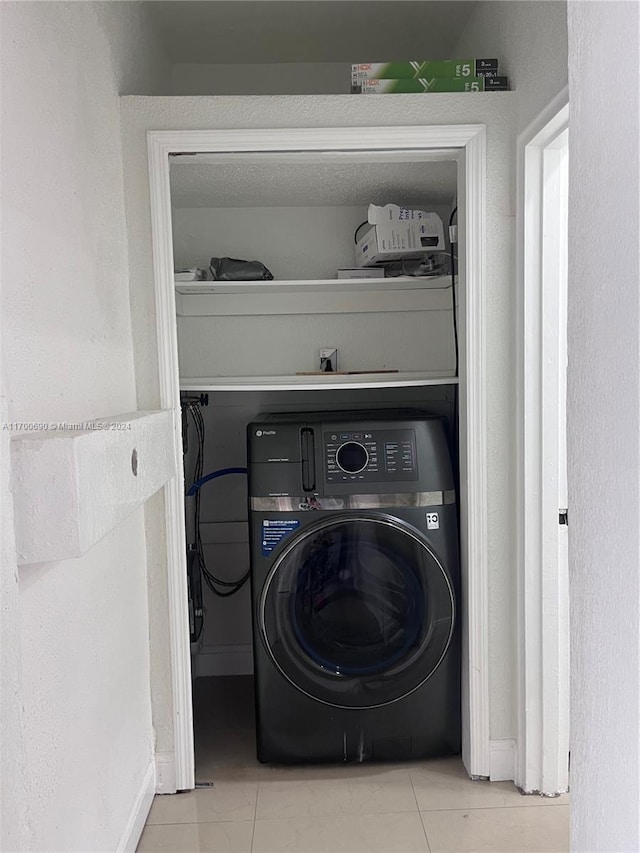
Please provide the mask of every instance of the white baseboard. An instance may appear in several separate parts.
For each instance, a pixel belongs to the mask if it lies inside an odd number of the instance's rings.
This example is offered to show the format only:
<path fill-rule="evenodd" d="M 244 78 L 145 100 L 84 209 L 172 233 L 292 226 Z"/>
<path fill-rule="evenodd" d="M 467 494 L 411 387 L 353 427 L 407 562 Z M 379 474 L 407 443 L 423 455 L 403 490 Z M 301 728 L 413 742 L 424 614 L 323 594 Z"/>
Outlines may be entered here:
<path fill-rule="evenodd" d="M 515 739 L 491 739 L 490 744 L 490 781 L 515 781 L 516 742 Z"/>
<path fill-rule="evenodd" d="M 206 677 L 228 675 L 248 675 L 253 674 L 253 652 L 251 644 L 240 644 L 236 645 L 204 646 L 199 650 L 193 661 L 194 677 Z"/>
<path fill-rule="evenodd" d="M 177 789 L 176 778 L 176 768 L 175 753 L 172 751 L 157 752 L 155 758 L 155 777 L 156 783 L 155 792 L 159 794 L 169 794 L 176 793 Z"/>
<path fill-rule="evenodd" d="M 136 797 L 125 828 L 117 847 L 117 853 L 135 853 L 152 804 L 156 789 L 155 762 L 152 761 L 149 765 L 140 788 Z"/>

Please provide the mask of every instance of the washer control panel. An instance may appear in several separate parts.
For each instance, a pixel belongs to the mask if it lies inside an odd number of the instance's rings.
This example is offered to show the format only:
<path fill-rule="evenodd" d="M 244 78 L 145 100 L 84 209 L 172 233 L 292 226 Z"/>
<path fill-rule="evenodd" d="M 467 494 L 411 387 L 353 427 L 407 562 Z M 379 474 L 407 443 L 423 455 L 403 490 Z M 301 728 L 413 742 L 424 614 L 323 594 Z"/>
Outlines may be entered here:
<path fill-rule="evenodd" d="M 410 429 L 396 430 L 368 430 L 342 431 L 337 429 L 333 431 L 325 431 L 323 435 L 323 452 L 326 482 L 331 483 L 401 481 L 416 480 L 418 476 L 417 465 L 415 431 Z"/>

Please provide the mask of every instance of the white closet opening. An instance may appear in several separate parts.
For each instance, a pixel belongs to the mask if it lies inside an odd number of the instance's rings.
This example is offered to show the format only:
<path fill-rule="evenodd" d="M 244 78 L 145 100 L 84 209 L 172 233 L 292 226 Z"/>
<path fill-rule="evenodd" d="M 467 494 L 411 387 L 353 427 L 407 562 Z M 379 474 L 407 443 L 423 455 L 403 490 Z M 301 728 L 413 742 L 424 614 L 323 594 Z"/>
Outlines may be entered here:
<path fill-rule="evenodd" d="M 208 268 L 213 256 L 261 261 L 274 275 L 273 281 L 223 282 L 210 280 L 175 283 L 181 397 L 183 401 L 183 432 L 186 491 L 192 486 L 198 460 L 202 475 L 223 469 L 246 467 L 246 427 L 259 413 L 413 408 L 445 417 L 456 471 L 458 471 L 458 386 L 448 234 L 450 220 L 456 223 L 459 165 L 455 151 L 354 151 L 198 154 L 171 155 L 170 170 L 174 268 Z M 215 594 L 200 570 L 190 571 L 191 654 L 194 704 L 196 783 L 213 782 L 218 767 L 255 760 L 253 721 L 251 596 L 248 582 L 228 597 Z M 393 204 L 435 212 L 443 219 L 447 250 L 440 276 L 336 279 L 338 268 L 354 267 L 354 234 L 367 217 L 368 204 Z M 218 593 L 230 592 L 249 570 L 246 476 L 235 474 L 215 479 L 201 486 L 198 523 L 194 496 L 185 498 L 187 546 L 199 543 L 208 572 L 224 583 L 212 584 Z M 339 373 L 318 375 L 320 348 L 337 348 Z M 464 279 L 455 274 L 456 305 L 464 304 Z M 458 315 L 458 348 L 464 353 L 464 316 Z M 199 428 L 192 409 L 200 411 Z"/>

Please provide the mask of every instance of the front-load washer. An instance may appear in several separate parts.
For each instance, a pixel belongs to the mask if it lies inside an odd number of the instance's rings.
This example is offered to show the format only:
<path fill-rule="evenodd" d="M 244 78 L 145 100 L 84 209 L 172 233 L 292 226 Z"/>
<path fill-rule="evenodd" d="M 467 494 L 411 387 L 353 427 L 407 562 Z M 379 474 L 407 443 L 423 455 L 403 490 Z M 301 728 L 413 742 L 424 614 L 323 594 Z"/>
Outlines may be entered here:
<path fill-rule="evenodd" d="M 459 753 L 460 746 L 460 654 L 457 615 L 459 576 L 456 492 L 443 420 L 412 411 L 260 415 L 248 428 L 250 542 L 258 760 L 273 763 L 328 761 L 397 760 Z"/>

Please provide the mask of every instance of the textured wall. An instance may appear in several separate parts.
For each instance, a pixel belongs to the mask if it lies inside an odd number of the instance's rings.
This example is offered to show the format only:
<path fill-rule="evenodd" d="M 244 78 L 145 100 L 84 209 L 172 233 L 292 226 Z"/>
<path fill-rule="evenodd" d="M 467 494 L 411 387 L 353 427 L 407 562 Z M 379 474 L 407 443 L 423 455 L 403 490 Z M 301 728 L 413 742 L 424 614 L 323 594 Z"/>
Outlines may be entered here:
<path fill-rule="evenodd" d="M 174 260 L 177 268 L 197 266 L 208 268 L 211 256 L 227 256 L 239 258 L 257 258 L 268 267 L 276 279 L 295 279 L 299 277 L 314 279 L 334 278 L 338 267 L 355 266 L 353 231 L 367 218 L 366 206 L 337 208 L 324 206 L 310 207 L 242 207 L 217 209 L 213 207 L 215 196 L 212 192 L 211 207 L 173 209 Z M 273 196 L 277 200 L 278 186 L 269 184 Z M 264 184 L 268 182 L 268 168 L 265 172 Z"/>
<path fill-rule="evenodd" d="M 144 22 L 139 4 L 49 3 L 2 3 L 2 348 L 3 419 L 11 421 L 71 421 L 118 414 L 136 409 L 129 296 L 118 91 L 122 85 L 145 88 L 157 69 L 156 60 L 148 67 L 138 54 Z M 144 513 L 137 511 L 79 560 L 15 568 L 6 452 L 8 433 L 3 431 L 2 516 L 2 690 L 2 844 L 2 850 L 116 850 L 153 755 L 150 701 Z"/>
<path fill-rule="evenodd" d="M 172 65 L 169 93 L 173 95 L 244 95 L 348 94 L 350 90 L 350 65 L 346 63 L 328 62 L 309 62 L 305 63 L 275 62 L 267 64 L 214 64 L 181 62 Z"/>
<path fill-rule="evenodd" d="M 8 851 L 26 850 L 30 842 L 28 798 L 29 794 L 22 711 L 22 662 L 21 658 L 18 575 L 15 545 L 13 508 L 10 493 L 10 433 L 0 429 L 0 494 L 2 501 L 0 520 L 0 670 L 1 678 L 0 709 L 0 849 Z M 3 378 L 1 393 L 0 417 L 3 424 L 8 420 Z M 0 343 L 2 338 L 0 327 Z"/>
<path fill-rule="evenodd" d="M 634 2 L 569 2 L 570 132 L 568 444 L 570 528 L 571 653 L 572 659 L 571 738 L 572 850 L 590 853 L 640 850 L 640 781 L 638 773 L 640 734 L 640 532 L 640 456 L 638 422 L 640 391 L 639 203 L 640 193 L 638 156 L 639 120 L 639 6 Z M 601 248 L 607 246 L 606 275 Z"/>
<path fill-rule="evenodd" d="M 106 37 L 115 92 L 120 95 L 140 94 L 149 95 L 160 95 L 170 93 L 171 66 L 161 37 L 146 10 L 144 0 L 105 0 L 93 3 L 98 23 Z"/>
<path fill-rule="evenodd" d="M 25 739 L 30 796 L 31 845 L 26 849 L 41 851 L 108 851 L 117 850 L 153 755 L 150 702 L 147 600 L 142 508 L 137 510 L 81 558 L 57 563 L 36 564 L 20 568 L 20 617 Z"/>
<path fill-rule="evenodd" d="M 514 290 L 513 285 L 513 219 L 515 203 L 512 180 L 514 125 L 517 102 L 514 93 L 459 96 L 446 95 L 355 98 L 351 96 L 307 97 L 240 97 L 122 98 L 122 109 L 127 215 L 130 239 L 132 311 L 139 407 L 156 408 L 159 398 L 146 138 L 146 130 L 219 128 L 356 126 L 482 123 L 488 126 L 486 306 L 487 310 L 488 484 L 487 502 L 489 519 L 491 736 L 512 738 L 515 734 L 515 688 L 513 615 L 515 596 L 513 564 L 514 498 L 513 467 L 514 456 L 512 383 Z M 155 653 L 167 622 L 166 608 L 158 606 L 151 619 L 153 683 L 168 685 L 168 658 Z M 157 732 L 170 733 L 171 695 L 161 696 L 154 694 L 154 725 Z M 163 508 L 158 500 L 147 514 L 147 541 L 154 541 L 164 528 Z M 153 579 L 156 605 L 160 604 L 160 580 Z M 174 742 L 157 740 L 159 750 L 171 750 Z M 155 570 L 166 571 L 158 552 Z"/>
<path fill-rule="evenodd" d="M 540 113 L 567 84 L 567 4 L 564 0 L 482 0 L 476 6 L 454 48 L 455 56 L 482 57 L 498 57 L 501 73 L 509 75 L 511 88 L 517 92 L 518 104 L 518 129 L 522 130 Z"/>

